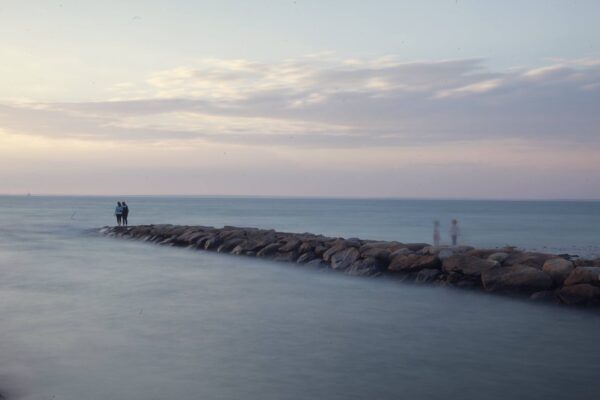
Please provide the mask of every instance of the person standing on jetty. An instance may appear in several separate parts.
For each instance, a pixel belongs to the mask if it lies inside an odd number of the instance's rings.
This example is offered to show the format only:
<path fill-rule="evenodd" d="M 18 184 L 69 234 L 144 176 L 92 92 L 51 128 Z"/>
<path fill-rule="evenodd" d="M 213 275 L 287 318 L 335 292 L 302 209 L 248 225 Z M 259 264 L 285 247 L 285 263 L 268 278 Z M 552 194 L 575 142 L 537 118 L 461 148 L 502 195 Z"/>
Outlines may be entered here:
<path fill-rule="evenodd" d="M 127 204 L 123 200 L 122 205 L 122 225 L 124 226 L 128 226 L 128 219 L 129 209 Z"/>
<path fill-rule="evenodd" d="M 117 221 L 118 226 L 121 226 L 123 211 L 123 207 L 121 203 L 122 202 L 118 202 L 116 207 L 115 210 L 115 214 Z"/>
<path fill-rule="evenodd" d="M 433 244 L 435 247 L 439 247 L 440 243 L 440 232 L 439 227 L 440 229 L 439 221 L 435 220 L 437 221 L 434 221 L 433 242 Z"/>
<path fill-rule="evenodd" d="M 450 233 L 452 241 L 452 246 L 456 246 L 457 244 L 457 240 L 460 233 L 460 231 L 458 225 L 458 221 L 455 219 L 453 219 L 452 222 L 450 229 Z"/>

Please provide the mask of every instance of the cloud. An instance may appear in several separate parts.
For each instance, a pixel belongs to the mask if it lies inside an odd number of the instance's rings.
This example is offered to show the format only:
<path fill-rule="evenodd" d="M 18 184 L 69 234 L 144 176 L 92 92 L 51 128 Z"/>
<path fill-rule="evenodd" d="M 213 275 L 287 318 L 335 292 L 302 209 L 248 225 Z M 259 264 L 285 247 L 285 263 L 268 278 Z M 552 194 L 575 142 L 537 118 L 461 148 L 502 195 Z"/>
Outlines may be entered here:
<path fill-rule="evenodd" d="M 399 62 L 390 57 L 361 60 L 342 60 L 328 54 L 270 64 L 244 60 L 205 59 L 192 66 L 175 68 L 154 73 L 142 82 L 123 82 L 109 89 L 118 100 L 92 102 L 0 104 L 0 128 L 10 132 L 51 137 L 70 137 L 116 141 L 205 140 L 217 142 L 283 146 L 334 147 L 381 147 L 496 139 L 522 139 L 558 142 L 580 142 L 598 145 L 600 141 L 600 114 L 596 111 L 600 100 L 600 60 L 559 60 L 539 68 L 493 72 L 486 69 L 483 60 L 475 59 L 411 62 Z"/>

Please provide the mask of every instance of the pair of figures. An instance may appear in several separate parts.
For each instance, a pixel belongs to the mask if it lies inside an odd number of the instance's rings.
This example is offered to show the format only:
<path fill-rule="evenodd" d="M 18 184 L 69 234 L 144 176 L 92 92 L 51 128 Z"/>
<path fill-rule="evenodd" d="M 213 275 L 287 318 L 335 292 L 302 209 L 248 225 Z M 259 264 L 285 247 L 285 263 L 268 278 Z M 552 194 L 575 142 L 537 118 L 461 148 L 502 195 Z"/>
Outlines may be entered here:
<path fill-rule="evenodd" d="M 449 231 L 452 241 L 452 245 L 455 246 L 457 245 L 457 240 L 460 233 L 457 220 L 453 218 Z M 438 247 L 440 244 L 440 225 L 439 221 L 434 221 L 434 227 L 433 240 L 434 246 Z"/>
<path fill-rule="evenodd" d="M 116 207 L 115 210 L 115 214 L 117 221 L 118 226 L 122 226 L 120 225 L 127 226 L 128 224 L 128 220 L 129 208 L 125 201 L 121 202 L 118 202 Z"/>

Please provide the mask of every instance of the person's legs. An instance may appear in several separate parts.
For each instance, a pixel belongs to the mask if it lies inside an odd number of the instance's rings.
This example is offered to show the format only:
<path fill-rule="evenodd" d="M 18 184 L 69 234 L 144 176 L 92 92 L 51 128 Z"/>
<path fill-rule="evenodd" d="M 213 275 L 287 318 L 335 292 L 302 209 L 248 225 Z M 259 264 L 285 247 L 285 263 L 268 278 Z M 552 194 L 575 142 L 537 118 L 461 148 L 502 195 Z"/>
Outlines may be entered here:
<path fill-rule="evenodd" d="M 128 225 L 127 215 L 123 215 L 122 220 L 123 225 L 126 226 Z"/>
<path fill-rule="evenodd" d="M 457 237 L 458 236 L 454 235 L 452 237 L 452 245 L 455 246 L 457 245 Z"/>
<path fill-rule="evenodd" d="M 117 219 L 117 223 L 119 227 L 121 224 L 121 217 L 122 219 L 121 215 L 117 215 L 116 217 Z"/>

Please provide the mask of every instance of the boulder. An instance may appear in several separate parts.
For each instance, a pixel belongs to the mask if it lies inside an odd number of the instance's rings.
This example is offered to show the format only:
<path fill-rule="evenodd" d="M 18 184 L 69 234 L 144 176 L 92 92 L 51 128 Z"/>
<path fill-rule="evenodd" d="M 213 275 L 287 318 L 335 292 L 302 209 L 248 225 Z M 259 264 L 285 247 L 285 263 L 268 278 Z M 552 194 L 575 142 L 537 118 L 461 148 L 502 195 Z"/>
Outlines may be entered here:
<path fill-rule="evenodd" d="M 257 254 L 258 257 L 268 257 L 274 254 L 279 250 L 280 244 L 278 243 L 271 243 L 260 250 Z"/>
<path fill-rule="evenodd" d="M 331 261 L 331 257 L 336 253 L 342 251 L 347 248 L 346 244 L 342 242 L 337 242 L 330 247 L 324 252 L 322 257 L 325 261 L 329 262 Z"/>
<path fill-rule="evenodd" d="M 428 243 L 407 243 L 403 245 L 405 246 L 404 247 L 408 248 L 409 250 L 414 252 L 419 251 L 424 248 L 430 246 Z"/>
<path fill-rule="evenodd" d="M 318 244 L 313 241 L 305 241 L 299 246 L 298 251 L 301 253 L 305 253 L 314 251 L 314 250 L 317 245 Z"/>
<path fill-rule="evenodd" d="M 443 261 L 442 268 L 445 272 L 452 273 L 458 272 L 466 275 L 478 277 L 485 271 L 500 267 L 499 266 L 498 262 L 479 258 L 477 257 L 465 255 L 456 255 L 449 257 Z"/>
<path fill-rule="evenodd" d="M 546 261 L 543 265 L 542 270 L 548 274 L 553 280 L 556 286 L 562 286 L 564 282 L 571 272 L 573 271 L 574 267 L 572 262 L 568 260 L 561 258 L 554 258 Z"/>
<path fill-rule="evenodd" d="M 362 245 L 362 241 L 358 238 L 349 238 L 345 240 L 345 243 L 347 247 L 353 247 L 359 249 Z"/>
<path fill-rule="evenodd" d="M 205 235 L 205 232 L 196 230 L 197 229 L 189 229 L 177 237 L 177 242 L 182 242 L 188 244 L 195 243 L 196 240 Z"/>
<path fill-rule="evenodd" d="M 206 240 L 204 247 L 207 250 L 211 250 L 216 248 L 222 243 L 222 239 L 217 236 L 215 236 Z"/>
<path fill-rule="evenodd" d="M 594 285 L 600 285 L 600 267 L 583 266 L 581 267 L 576 267 L 567 277 L 564 282 L 564 286 L 569 286 L 573 285 L 586 283 Z"/>
<path fill-rule="evenodd" d="M 319 256 L 322 257 L 324 254 L 328 249 L 328 248 L 325 244 L 321 243 L 320 243 L 315 246 L 313 251 Z"/>
<path fill-rule="evenodd" d="M 405 247 L 403 247 L 392 251 L 390 255 L 390 259 L 392 259 L 396 257 L 396 256 L 403 255 L 413 254 L 413 252 L 407 248 Z"/>
<path fill-rule="evenodd" d="M 375 258 L 381 260 L 385 262 L 388 262 L 390 258 L 390 254 L 391 254 L 389 250 L 384 248 L 373 247 L 362 250 L 365 247 L 363 246 L 360 253 L 363 258 L 368 258 L 370 257 Z"/>
<path fill-rule="evenodd" d="M 385 268 L 385 263 L 380 259 L 373 257 L 369 257 L 367 258 L 359 259 L 352 263 L 350 267 L 347 271 L 348 274 L 358 276 L 376 276 L 380 275 Z"/>
<path fill-rule="evenodd" d="M 555 257 L 555 256 L 547 254 L 531 252 L 515 252 L 508 257 L 505 261 L 504 264 L 509 266 L 514 265 L 524 265 L 536 268 L 541 269 L 544 263 L 549 259 Z"/>
<path fill-rule="evenodd" d="M 299 258 L 297 259 L 297 263 L 303 264 L 311 261 L 318 258 L 318 257 L 314 252 L 310 251 L 307 252 L 302 254 L 301 254 Z"/>
<path fill-rule="evenodd" d="M 536 268 L 524 265 L 515 265 L 508 267 L 494 268 L 481 272 L 481 278 L 484 288 L 489 291 L 496 292 L 502 292 L 517 293 L 522 292 L 529 293 L 552 289 L 553 283 L 552 278 L 544 272 Z"/>
<path fill-rule="evenodd" d="M 496 252 L 491 254 L 486 258 L 489 260 L 498 262 L 499 264 L 503 264 L 509 257 L 511 255 L 505 252 Z"/>
<path fill-rule="evenodd" d="M 441 262 L 437 256 L 433 255 L 427 255 L 409 254 L 407 255 L 399 255 L 393 258 L 388 266 L 388 270 L 394 272 L 415 272 L 425 268 L 434 269 L 441 267 Z"/>
<path fill-rule="evenodd" d="M 432 245 L 424 247 L 420 250 L 419 251 L 420 254 L 427 255 L 438 255 L 442 248 L 438 246 L 430 246 Z"/>
<path fill-rule="evenodd" d="M 238 255 L 246 254 L 249 252 L 255 252 L 264 246 L 264 243 L 259 242 L 254 240 L 244 240 L 234 248 L 231 252 L 231 254 Z"/>
<path fill-rule="evenodd" d="M 591 305 L 600 303 L 600 288 L 586 283 L 578 284 L 570 286 L 565 286 L 558 291 L 558 296 L 561 302 L 568 305 Z"/>
<path fill-rule="evenodd" d="M 240 245 L 237 245 L 236 247 L 231 250 L 230 254 L 235 255 L 243 255 L 247 253 L 248 252 L 242 249 L 244 248 Z"/>
<path fill-rule="evenodd" d="M 286 243 L 279 248 L 279 251 L 284 252 L 290 252 L 296 250 L 301 245 L 301 241 L 292 237 L 287 240 Z"/>
<path fill-rule="evenodd" d="M 217 252 L 222 253 L 228 253 L 232 251 L 235 247 L 244 242 L 244 239 L 240 238 L 234 238 L 228 240 L 223 243 L 217 248 Z"/>
<path fill-rule="evenodd" d="M 331 268 L 335 270 L 347 270 L 359 257 L 359 252 L 355 247 L 351 247 L 333 254 L 330 258 L 331 262 Z"/>
<path fill-rule="evenodd" d="M 205 234 L 205 235 L 201 237 L 196 240 L 196 247 L 199 248 L 205 248 L 206 241 L 207 241 L 212 238 L 214 238 L 214 235 L 210 234 Z"/>
<path fill-rule="evenodd" d="M 246 237 L 246 235 L 245 231 L 238 229 L 234 229 L 230 230 L 222 230 L 219 234 L 220 238 L 226 241 L 234 239 L 242 239 Z"/>
<path fill-rule="evenodd" d="M 372 248 L 381 248 L 386 249 L 391 252 L 403 247 L 402 243 L 397 242 L 377 241 L 367 241 L 359 249 L 361 253 L 362 253 Z"/>

